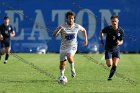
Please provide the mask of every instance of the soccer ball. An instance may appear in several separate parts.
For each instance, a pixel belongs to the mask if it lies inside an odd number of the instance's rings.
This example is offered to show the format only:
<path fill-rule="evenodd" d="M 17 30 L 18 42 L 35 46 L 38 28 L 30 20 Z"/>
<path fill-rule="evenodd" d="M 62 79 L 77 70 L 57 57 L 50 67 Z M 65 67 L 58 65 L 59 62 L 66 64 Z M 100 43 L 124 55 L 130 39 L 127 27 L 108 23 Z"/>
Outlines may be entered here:
<path fill-rule="evenodd" d="M 66 76 L 60 76 L 58 80 L 59 83 L 66 84 L 68 81 Z"/>

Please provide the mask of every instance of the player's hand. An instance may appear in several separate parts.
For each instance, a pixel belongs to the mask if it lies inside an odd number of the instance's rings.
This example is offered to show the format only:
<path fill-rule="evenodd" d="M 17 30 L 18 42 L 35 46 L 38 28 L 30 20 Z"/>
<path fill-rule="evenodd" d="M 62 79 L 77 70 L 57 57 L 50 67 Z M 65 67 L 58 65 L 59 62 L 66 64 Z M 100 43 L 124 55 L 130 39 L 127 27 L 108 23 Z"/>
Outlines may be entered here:
<path fill-rule="evenodd" d="M 3 40 L 3 37 L 0 33 L 0 40 Z"/>
<path fill-rule="evenodd" d="M 10 33 L 10 36 L 13 37 L 15 36 L 15 32 L 14 31 Z"/>
<path fill-rule="evenodd" d="M 88 45 L 88 40 L 84 40 L 83 45 L 86 46 Z"/>
<path fill-rule="evenodd" d="M 123 43 L 121 41 L 117 40 L 116 44 L 117 42 L 117 45 L 121 45 Z"/>
<path fill-rule="evenodd" d="M 100 40 L 100 46 L 104 46 L 104 41 L 102 40 Z"/>

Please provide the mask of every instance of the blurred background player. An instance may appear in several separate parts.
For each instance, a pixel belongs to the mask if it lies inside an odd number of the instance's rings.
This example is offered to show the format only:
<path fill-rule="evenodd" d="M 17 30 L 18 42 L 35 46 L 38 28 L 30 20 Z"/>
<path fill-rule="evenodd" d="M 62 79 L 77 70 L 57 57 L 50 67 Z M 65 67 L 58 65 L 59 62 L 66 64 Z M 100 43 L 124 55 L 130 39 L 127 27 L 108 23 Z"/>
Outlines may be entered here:
<path fill-rule="evenodd" d="M 5 54 L 6 52 L 4 64 L 6 64 L 10 54 L 11 46 L 10 48 L 10 44 L 11 40 L 10 42 L 10 37 L 14 37 L 15 35 L 15 33 L 12 26 L 9 24 L 10 20 L 8 16 L 5 16 L 4 18 L 4 22 L 1 26 L 0 24 L 0 33 L 1 47 L 0 58 L 1 60 L 1 56 Z"/>
<path fill-rule="evenodd" d="M 77 35 L 80 30 L 83 33 L 84 39 L 83 45 L 86 46 L 88 43 L 86 30 L 80 25 L 75 23 L 74 22 L 75 15 L 74 12 L 70 11 L 66 13 L 66 18 L 67 22 L 64 24 L 60 26 L 55 30 L 57 31 L 54 31 L 53 36 L 56 37 L 60 32 L 61 34 L 61 39 L 60 54 L 60 67 L 59 65 L 60 71 L 60 76 L 64 76 L 65 67 L 67 58 L 68 60 L 68 61 L 70 64 L 71 69 L 71 73 L 72 77 L 75 77 L 76 74 L 74 66 L 74 56 L 77 50 Z"/>
<path fill-rule="evenodd" d="M 105 51 L 105 55 L 106 63 L 108 67 L 111 67 L 110 73 L 108 79 L 108 80 L 112 80 L 112 78 L 116 70 L 117 65 L 119 61 L 120 55 L 120 50 L 119 45 L 122 45 L 123 43 L 123 35 L 124 37 L 122 28 L 117 24 L 119 23 L 118 16 L 111 16 L 111 24 L 113 25 L 105 27 L 100 33 L 101 45 L 104 45 L 103 38 L 103 34 L 106 34 L 106 38 Z"/>

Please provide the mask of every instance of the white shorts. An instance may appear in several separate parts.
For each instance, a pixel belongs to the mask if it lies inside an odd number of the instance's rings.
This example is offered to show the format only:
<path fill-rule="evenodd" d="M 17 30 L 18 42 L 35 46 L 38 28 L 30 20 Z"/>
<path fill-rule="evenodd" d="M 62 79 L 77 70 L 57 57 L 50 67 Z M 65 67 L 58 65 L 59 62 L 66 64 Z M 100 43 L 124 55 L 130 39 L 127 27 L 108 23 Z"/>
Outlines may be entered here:
<path fill-rule="evenodd" d="M 67 59 L 67 55 L 70 54 L 74 56 L 77 50 L 77 46 L 74 46 L 67 48 L 63 50 L 60 49 L 60 61 L 63 61 Z"/>

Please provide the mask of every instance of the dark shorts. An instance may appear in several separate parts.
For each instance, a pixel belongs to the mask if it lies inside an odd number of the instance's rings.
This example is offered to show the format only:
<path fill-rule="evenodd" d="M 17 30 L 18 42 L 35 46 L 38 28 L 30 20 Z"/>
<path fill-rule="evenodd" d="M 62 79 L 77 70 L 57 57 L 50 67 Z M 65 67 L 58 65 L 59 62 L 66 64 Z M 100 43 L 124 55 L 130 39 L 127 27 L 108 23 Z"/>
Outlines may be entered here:
<path fill-rule="evenodd" d="M 106 50 L 105 53 L 105 59 L 111 59 L 115 57 L 120 58 L 120 51 L 119 47 L 117 47 L 115 48 Z"/>
<path fill-rule="evenodd" d="M 2 41 L 1 42 L 1 48 L 10 47 L 10 40 L 4 40 Z"/>

